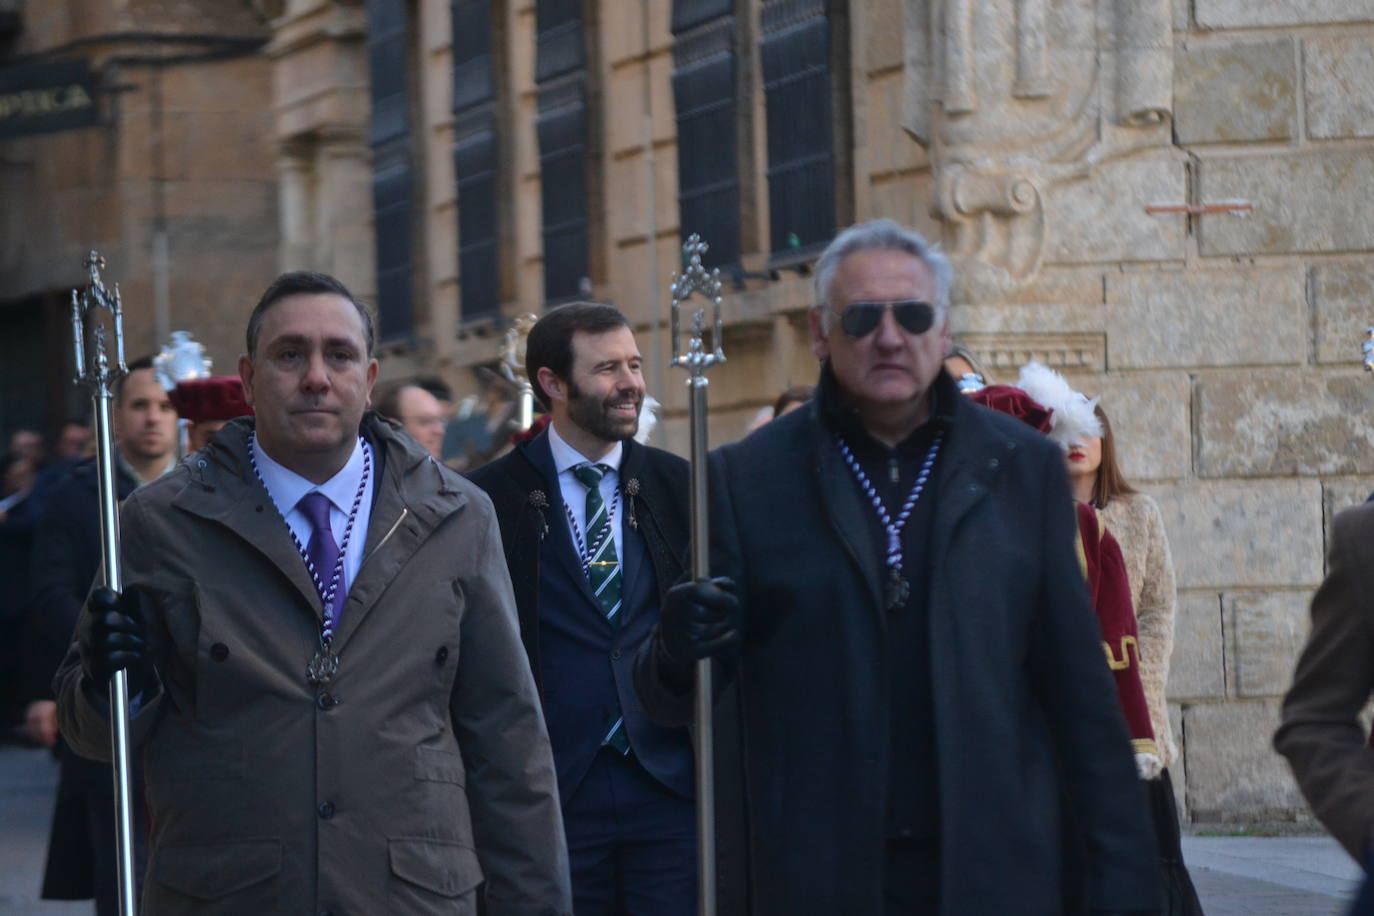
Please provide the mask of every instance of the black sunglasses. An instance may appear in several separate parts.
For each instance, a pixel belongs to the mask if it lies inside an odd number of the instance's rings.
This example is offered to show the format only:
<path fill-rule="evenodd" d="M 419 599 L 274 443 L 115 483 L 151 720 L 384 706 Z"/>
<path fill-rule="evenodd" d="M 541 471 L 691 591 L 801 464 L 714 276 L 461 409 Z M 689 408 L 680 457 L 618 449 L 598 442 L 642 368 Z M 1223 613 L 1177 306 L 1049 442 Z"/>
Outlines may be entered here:
<path fill-rule="evenodd" d="M 867 301 L 851 303 L 841 311 L 839 317 L 840 327 L 847 336 L 857 340 L 865 337 L 877 328 L 886 310 L 890 307 L 898 324 L 907 332 L 916 335 L 924 333 L 934 325 L 935 307 L 927 302 L 919 300 L 902 300 L 889 302 L 877 302 Z"/>

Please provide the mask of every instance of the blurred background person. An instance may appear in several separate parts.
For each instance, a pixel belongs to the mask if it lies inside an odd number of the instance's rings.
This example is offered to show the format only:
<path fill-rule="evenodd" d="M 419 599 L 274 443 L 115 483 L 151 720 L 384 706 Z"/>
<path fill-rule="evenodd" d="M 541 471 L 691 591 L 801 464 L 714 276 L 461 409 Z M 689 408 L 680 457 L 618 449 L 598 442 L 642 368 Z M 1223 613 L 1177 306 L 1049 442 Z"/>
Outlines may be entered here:
<path fill-rule="evenodd" d="M 32 741 L 55 748 L 60 770 L 42 892 L 43 899 L 64 900 L 95 899 L 97 916 L 117 913 L 113 776 L 111 764 L 80 758 L 60 741 L 51 681 L 70 644 L 81 608 L 101 564 L 101 527 L 95 459 L 85 459 L 52 490 L 35 537 L 31 570 L 31 599 L 27 612 L 28 641 L 25 653 L 27 696 L 25 730 Z M 121 502 L 138 487 L 173 469 L 177 463 L 177 416 L 167 392 L 156 377 L 151 356 L 128 363 L 129 374 L 116 382 L 111 412 L 116 446 L 115 490 Z M 135 848 L 141 857 L 143 836 L 141 782 L 135 778 Z"/>
<path fill-rule="evenodd" d="M 20 671 L 22 659 L 20 646 L 25 625 L 25 611 L 33 540 L 38 520 L 32 493 L 37 471 L 33 459 L 17 454 L 10 454 L 0 459 L 0 723 L 7 733 L 19 720 L 22 698 Z"/>
<path fill-rule="evenodd" d="M 1147 784 L 1164 873 L 1167 902 L 1165 915 L 1201 913 L 1200 903 L 1182 858 L 1180 831 L 1175 798 L 1168 767 L 1178 758 L 1178 749 L 1172 736 L 1165 695 L 1173 644 L 1177 601 L 1175 575 L 1162 516 L 1154 499 L 1130 486 L 1119 466 L 1111 422 L 1099 403 L 1093 410 L 1101 425 L 1101 437 L 1086 437 L 1067 452 L 1067 462 L 1075 499 L 1098 509 L 1122 551 L 1137 621 L 1141 676 L 1152 725 L 1163 768 L 1160 778 Z"/>
<path fill-rule="evenodd" d="M 773 405 L 761 409 L 749 425 L 747 433 L 752 432 L 769 422 L 802 407 L 814 397 L 815 387 L 811 385 L 794 385 L 784 390 L 779 396 Z"/>
<path fill-rule="evenodd" d="M 169 393 L 169 398 L 179 417 L 188 421 L 187 436 L 187 454 L 199 451 L 209 442 L 210 438 L 232 419 L 254 414 L 245 398 L 241 381 L 237 375 L 181 380 Z"/>
<path fill-rule="evenodd" d="M 53 462 L 67 461 L 74 462 L 88 456 L 92 447 L 92 432 L 89 425 L 80 420 L 68 420 L 61 427 L 55 439 L 53 451 Z"/>
<path fill-rule="evenodd" d="M 374 401 L 374 408 L 381 416 L 399 423 L 408 434 L 437 460 L 442 459 L 442 448 L 449 416 L 443 404 L 431 392 L 414 381 L 388 384 Z"/>
<path fill-rule="evenodd" d="M 949 354 L 944 360 L 945 370 L 953 377 L 960 392 L 967 394 L 980 389 L 988 384 L 987 377 L 971 351 L 960 344 L 954 343 Z"/>

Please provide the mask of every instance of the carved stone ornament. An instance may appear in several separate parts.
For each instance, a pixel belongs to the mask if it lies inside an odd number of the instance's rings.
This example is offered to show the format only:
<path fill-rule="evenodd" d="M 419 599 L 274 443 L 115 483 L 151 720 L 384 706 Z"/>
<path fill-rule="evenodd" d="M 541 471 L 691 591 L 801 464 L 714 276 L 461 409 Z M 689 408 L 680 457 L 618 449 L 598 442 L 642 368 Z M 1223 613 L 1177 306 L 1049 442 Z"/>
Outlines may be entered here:
<path fill-rule="evenodd" d="M 1169 145 L 1172 98 L 1172 32 L 1170 0 L 904 0 L 905 45 L 903 127 L 929 151 L 935 182 L 933 213 L 951 227 L 949 250 L 955 259 L 963 299 L 993 301 L 1039 271 L 1052 214 L 1047 210 L 1048 191 L 1056 185 L 1084 178 L 1100 163 L 1146 149 Z"/>

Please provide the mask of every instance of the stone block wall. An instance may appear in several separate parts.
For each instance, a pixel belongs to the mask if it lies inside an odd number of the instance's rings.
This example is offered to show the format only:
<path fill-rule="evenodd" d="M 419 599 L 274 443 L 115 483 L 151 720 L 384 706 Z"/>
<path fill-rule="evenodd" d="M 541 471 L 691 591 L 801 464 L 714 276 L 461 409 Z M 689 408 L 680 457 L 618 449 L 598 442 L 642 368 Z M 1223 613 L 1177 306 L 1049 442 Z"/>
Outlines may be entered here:
<path fill-rule="evenodd" d="M 1243 201 L 1254 207 L 1247 215 L 1157 216 L 1184 229 L 1183 256 L 1151 256 L 1157 263 L 1104 266 L 1106 376 L 1080 376 L 1112 414 L 1128 470 L 1161 503 L 1177 569 L 1181 597 L 1169 692 L 1184 762 L 1175 778 L 1188 814 L 1195 821 L 1303 820 L 1310 817 L 1285 765 L 1268 744 L 1308 626 L 1308 601 L 1322 577 L 1331 518 L 1374 491 L 1374 383 L 1360 371 L 1359 344 L 1374 315 L 1374 133 L 1374 6 L 1363 0 L 1329 0 L 1301 4 L 1259 0 L 1196 0 L 1174 18 L 1173 147 L 1185 156 L 1187 203 Z M 1148 203 L 1127 182 L 1116 185 L 1114 207 Z M 1148 234 L 1130 248 L 1157 253 L 1157 240 Z"/>

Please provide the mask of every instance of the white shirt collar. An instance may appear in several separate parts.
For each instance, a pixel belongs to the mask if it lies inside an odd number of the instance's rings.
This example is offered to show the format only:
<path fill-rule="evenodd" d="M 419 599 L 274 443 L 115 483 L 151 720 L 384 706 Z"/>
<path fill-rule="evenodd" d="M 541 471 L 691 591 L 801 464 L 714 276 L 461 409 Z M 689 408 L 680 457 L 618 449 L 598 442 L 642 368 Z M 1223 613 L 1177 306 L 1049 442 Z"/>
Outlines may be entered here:
<path fill-rule="evenodd" d="M 317 485 L 274 460 L 261 446 L 255 436 L 252 442 L 254 457 L 265 487 L 284 518 L 308 492 L 317 491 L 323 493 L 337 509 L 347 515 L 350 511 L 360 483 L 364 459 L 361 443 L 357 441 L 347 462 L 337 473 L 322 484 Z"/>
<path fill-rule="evenodd" d="M 607 465 L 617 474 L 622 460 L 624 447 L 622 442 L 617 441 L 606 455 L 594 462 L 579 452 L 560 436 L 554 423 L 550 423 L 548 428 L 549 440 L 556 472 L 561 475 L 575 466 L 588 462 Z"/>

